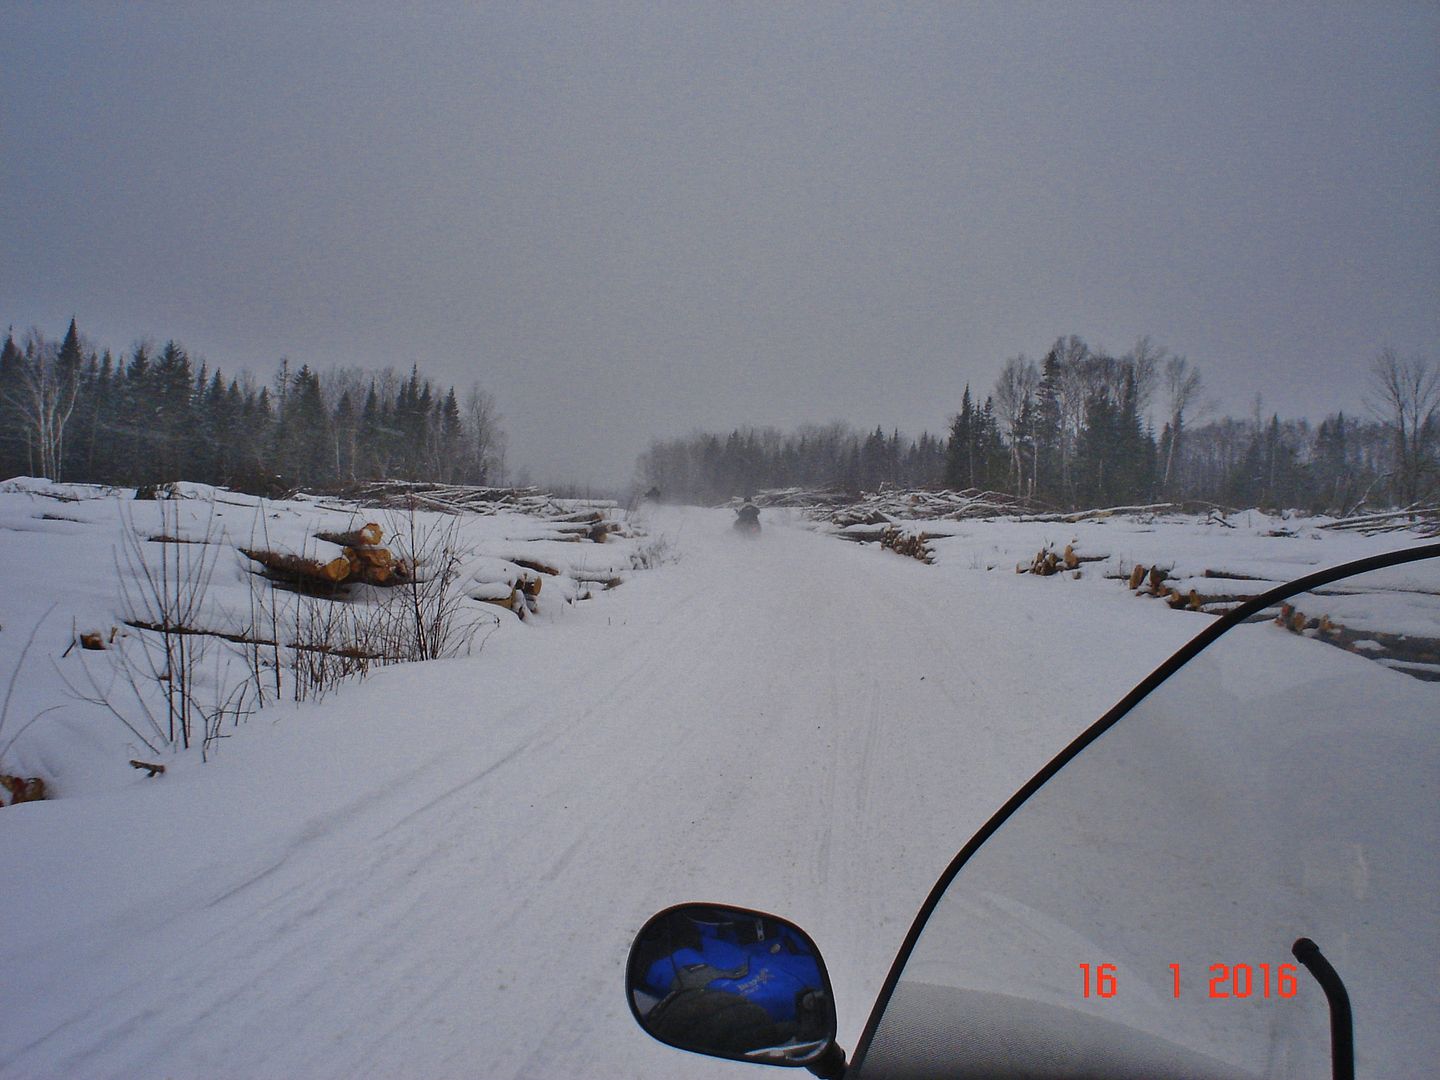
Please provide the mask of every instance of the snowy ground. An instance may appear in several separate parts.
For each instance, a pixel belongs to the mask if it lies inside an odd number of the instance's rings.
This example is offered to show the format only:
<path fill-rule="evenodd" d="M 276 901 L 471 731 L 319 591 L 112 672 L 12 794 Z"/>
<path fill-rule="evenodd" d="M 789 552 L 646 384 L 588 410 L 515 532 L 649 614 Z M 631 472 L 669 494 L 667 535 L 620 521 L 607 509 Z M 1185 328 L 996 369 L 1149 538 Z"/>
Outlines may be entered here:
<path fill-rule="evenodd" d="M 1268 523 L 1231 531 L 1186 521 L 1068 526 L 973 523 L 938 544 L 935 567 L 800 528 L 769 512 L 758 542 L 733 537 L 726 511 L 655 509 L 644 523 L 674 559 L 584 603 L 556 605 L 538 621 L 507 620 L 470 658 L 386 668 L 318 704 L 272 705 L 240 727 L 206 766 L 188 758 L 154 781 L 125 767 L 129 745 L 111 721 L 78 704 L 40 719 L 10 751 L 21 768 L 59 771 L 58 800 L 0 809 L 0 969 L 7 973 L 0 1023 L 0 1076 L 374 1076 L 605 1077 L 736 1076 L 740 1066 L 685 1057 L 646 1038 L 631 1021 L 620 984 L 630 938 L 651 912 L 681 900 L 718 900 L 777 912 L 805 925 L 824 952 L 837 991 L 842 1045 L 852 1050 L 891 960 L 930 884 L 963 842 L 1017 786 L 1211 617 L 1171 610 L 1095 573 L 1079 581 L 1014 574 L 1045 543 L 1146 563 L 1162 558 L 1285 576 L 1411 542 L 1328 534 L 1264 537 Z M 72 623 L 114 623 L 113 506 L 53 503 L 0 495 L 0 677 L 8 678 L 33 623 L 58 601 L 17 682 L 8 728 L 63 700 L 51 671 Z"/>

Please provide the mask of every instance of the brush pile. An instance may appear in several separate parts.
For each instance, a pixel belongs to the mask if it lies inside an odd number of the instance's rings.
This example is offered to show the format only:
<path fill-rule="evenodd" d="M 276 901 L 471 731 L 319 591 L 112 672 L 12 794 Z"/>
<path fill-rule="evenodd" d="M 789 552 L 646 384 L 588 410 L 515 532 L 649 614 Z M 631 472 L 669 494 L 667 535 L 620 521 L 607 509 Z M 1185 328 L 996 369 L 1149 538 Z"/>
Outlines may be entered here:
<path fill-rule="evenodd" d="M 1336 531 L 1355 531 L 1367 535 L 1404 531 L 1412 531 L 1422 537 L 1440 537 L 1440 504 L 1421 505 L 1415 504 L 1404 509 L 1385 512 L 1350 516 L 1320 525 L 1320 529 Z"/>
<path fill-rule="evenodd" d="M 809 514 L 812 518 L 829 522 L 842 529 L 856 525 L 896 524 L 908 520 L 957 520 L 1022 515 L 1034 511 L 1035 505 L 1029 500 L 1006 494 L 975 489 L 931 491 L 911 491 L 884 488 L 839 505 L 816 506 Z"/>
<path fill-rule="evenodd" d="M 534 487 L 484 487 L 398 480 L 379 480 L 362 484 L 341 493 L 347 502 L 374 508 L 404 510 L 421 509 L 453 514 L 471 513 L 486 514 L 510 512 L 542 517 L 562 517 L 566 512 L 552 496 Z"/>

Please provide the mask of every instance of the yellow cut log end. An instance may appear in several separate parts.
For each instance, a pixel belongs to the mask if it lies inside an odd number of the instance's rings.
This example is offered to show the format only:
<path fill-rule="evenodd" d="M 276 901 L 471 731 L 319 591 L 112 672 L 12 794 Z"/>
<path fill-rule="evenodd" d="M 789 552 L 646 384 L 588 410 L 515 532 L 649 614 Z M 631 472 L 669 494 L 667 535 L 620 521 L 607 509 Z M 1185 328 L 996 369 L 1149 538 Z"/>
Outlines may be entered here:
<path fill-rule="evenodd" d="M 329 581 L 337 583 L 344 581 L 351 573 L 351 567 L 350 560 L 343 555 L 323 565 L 320 569 L 320 576 Z"/>

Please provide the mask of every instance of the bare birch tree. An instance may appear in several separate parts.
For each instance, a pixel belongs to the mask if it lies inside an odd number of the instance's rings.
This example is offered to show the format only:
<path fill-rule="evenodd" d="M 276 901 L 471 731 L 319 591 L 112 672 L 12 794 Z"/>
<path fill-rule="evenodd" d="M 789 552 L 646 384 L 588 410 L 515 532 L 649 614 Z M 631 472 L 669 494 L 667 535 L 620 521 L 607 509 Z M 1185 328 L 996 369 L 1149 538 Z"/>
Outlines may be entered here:
<path fill-rule="evenodd" d="M 15 387 L 6 393 L 6 401 L 15 411 L 25 431 L 39 475 L 57 481 L 62 479 L 60 473 L 63 457 L 65 429 L 75 405 L 79 382 L 79 367 L 61 366 L 55 347 L 33 329 L 27 335 Z"/>
<path fill-rule="evenodd" d="M 1154 344 L 1147 334 L 1138 339 L 1126 358 L 1133 363 L 1137 411 L 1143 416 L 1147 414 L 1159 375 L 1159 366 L 1169 352 L 1165 347 Z"/>
<path fill-rule="evenodd" d="M 1169 439 L 1166 454 L 1162 485 L 1166 492 L 1170 490 L 1183 429 L 1185 412 L 1197 398 L 1202 388 L 1202 381 L 1198 369 L 1192 368 L 1184 356 L 1174 355 L 1165 364 L 1165 381 L 1168 403 Z"/>
<path fill-rule="evenodd" d="M 466 394 L 463 415 L 463 424 L 469 470 L 475 484 L 494 484 L 503 482 L 505 455 L 505 435 L 500 425 L 501 418 L 493 395 L 481 389 L 478 383 L 472 385 Z"/>
<path fill-rule="evenodd" d="M 1427 452 L 1426 435 L 1440 408 L 1440 370 L 1423 357 L 1401 358 L 1395 349 L 1386 346 L 1371 364 L 1370 374 L 1371 393 L 1367 402 L 1379 419 L 1391 430 L 1394 440 L 1394 488 L 1400 504 L 1410 505 L 1418 499 L 1424 489 L 1426 476 L 1434 471 L 1435 465 Z"/>
<path fill-rule="evenodd" d="M 1036 365 L 1022 354 L 1007 360 L 995 386 L 995 407 L 997 417 L 1007 437 L 1009 446 L 1010 476 L 1016 494 L 1021 494 L 1024 483 L 1022 449 L 1026 434 L 1022 428 L 1034 412 L 1034 395 L 1039 382 L 1039 373 Z"/>

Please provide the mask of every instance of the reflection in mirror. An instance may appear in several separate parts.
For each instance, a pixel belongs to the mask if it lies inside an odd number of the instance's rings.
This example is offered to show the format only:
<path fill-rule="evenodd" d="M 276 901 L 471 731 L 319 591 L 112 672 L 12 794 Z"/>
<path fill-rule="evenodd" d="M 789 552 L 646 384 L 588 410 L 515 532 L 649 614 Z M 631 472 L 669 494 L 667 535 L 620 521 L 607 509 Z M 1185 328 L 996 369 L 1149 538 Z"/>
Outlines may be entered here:
<path fill-rule="evenodd" d="M 712 905 L 686 905 L 662 911 L 644 926 L 632 946 L 627 972 L 627 989 L 634 1014 L 646 1032 L 669 1045 L 712 1056 L 777 1064 L 807 1065 L 819 1059 L 835 1038 L 836 1016 L 827 976 L 815 945 L 803 931 L 782 919 L 756 912 Z"/>

